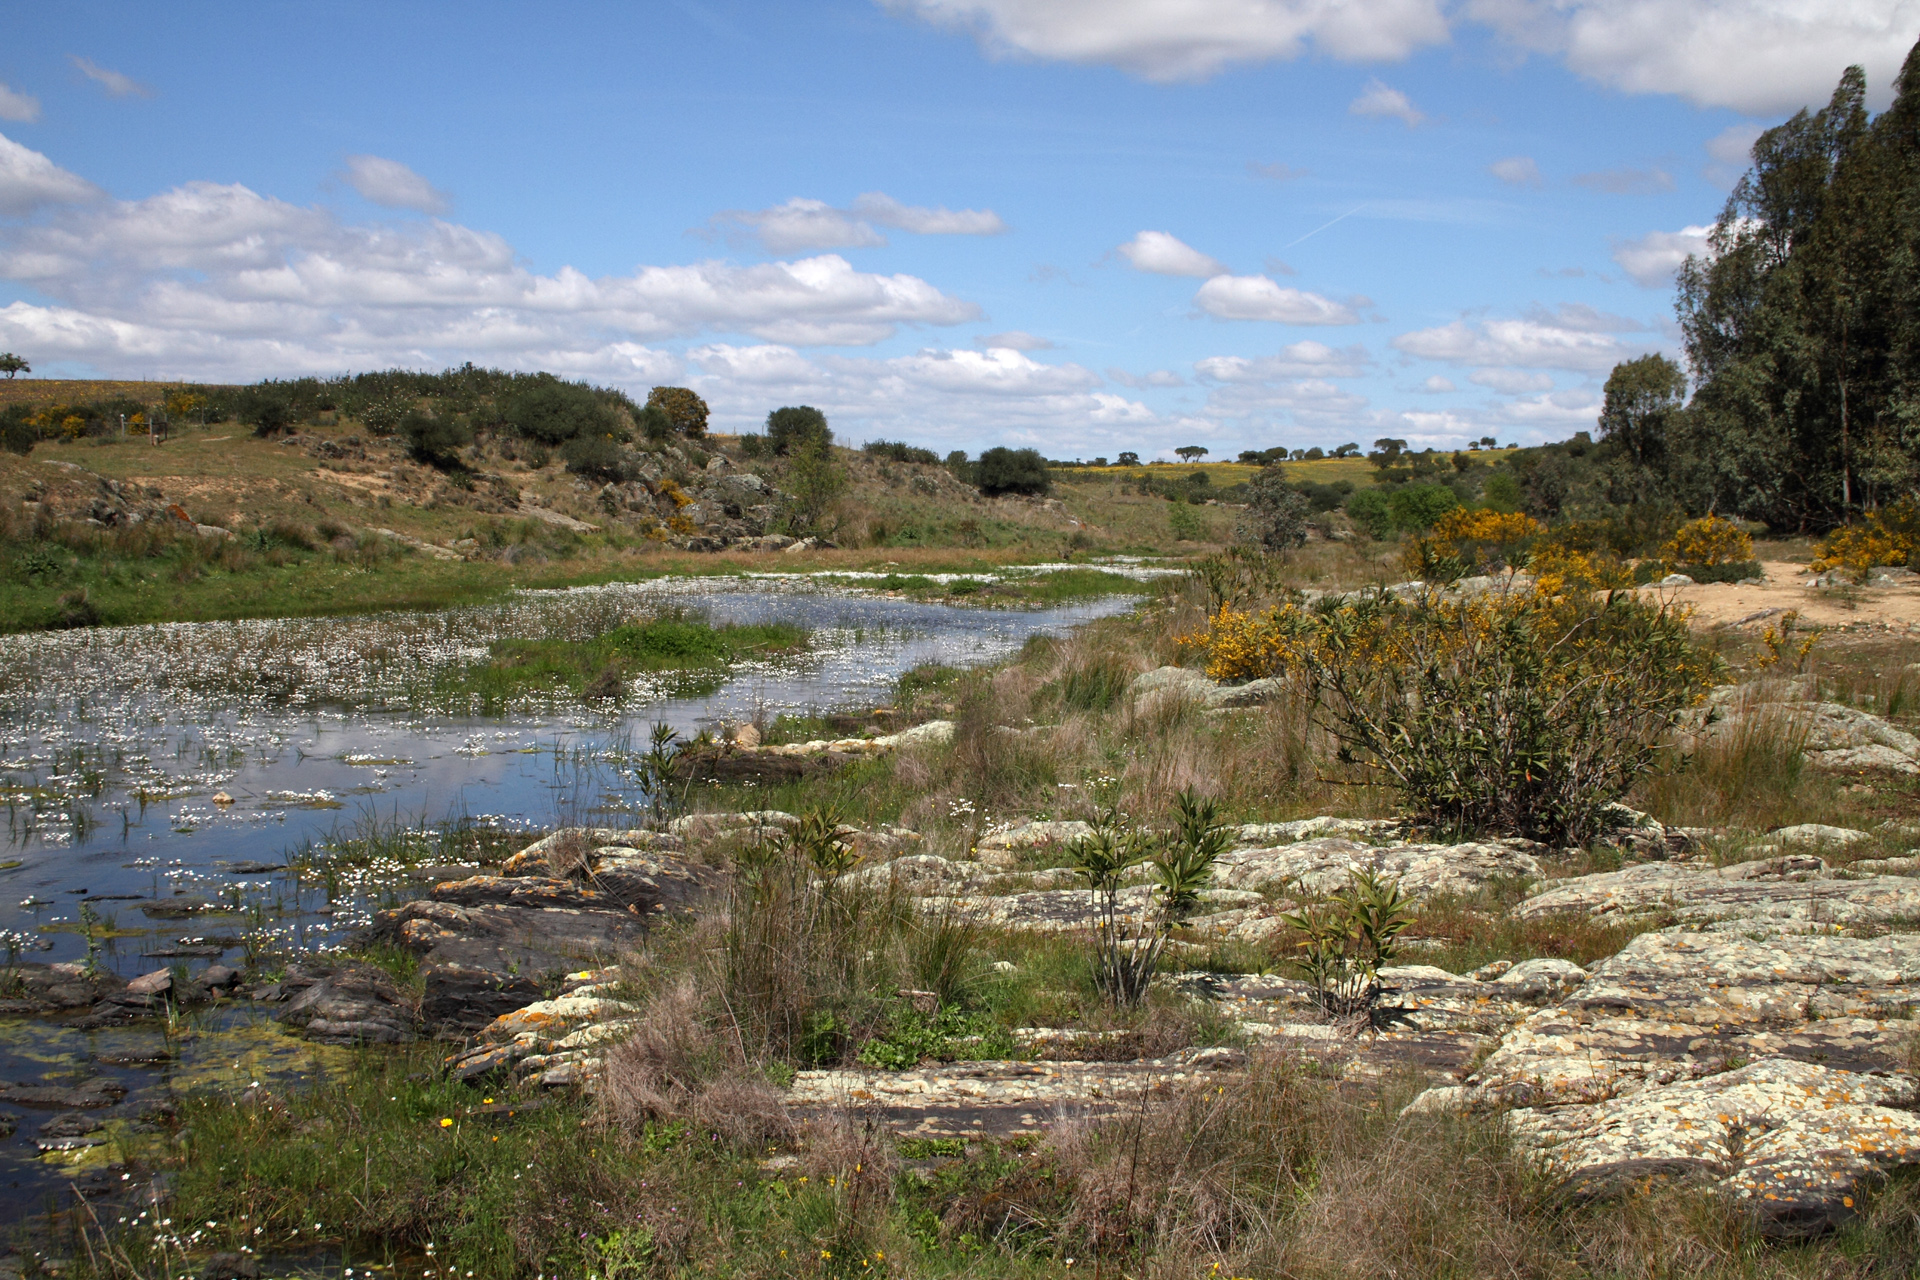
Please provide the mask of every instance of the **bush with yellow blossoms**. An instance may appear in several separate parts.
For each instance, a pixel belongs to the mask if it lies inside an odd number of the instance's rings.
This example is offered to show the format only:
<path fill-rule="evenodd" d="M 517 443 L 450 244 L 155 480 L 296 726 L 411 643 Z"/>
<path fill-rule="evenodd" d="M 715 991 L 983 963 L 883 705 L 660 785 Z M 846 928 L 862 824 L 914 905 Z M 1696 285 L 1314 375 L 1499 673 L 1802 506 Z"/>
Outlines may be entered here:
<path fill-rule="evenodd" d="M 1920 546 L 1920 505 L 1911 498 L 1903 498 L 1869 514 L 1863 524 L 1835 530 L 1817 548 L 1810 567 L 1816 572 L 1840 570 L 1863 582 L 1875 566 L 1909 566 Z"/>
<path fill-rule="evenodd" d="M 1403 556 L 1407 570 L 1425 581 L 1451 581 L 1469 574 L 1483 574 L 1522 564 L 1533 541 L 1545 531 L 1543 524 L 1522 513 L 1454 508 L 1440 517 L 1428 534 L 1411 540 Z"/>

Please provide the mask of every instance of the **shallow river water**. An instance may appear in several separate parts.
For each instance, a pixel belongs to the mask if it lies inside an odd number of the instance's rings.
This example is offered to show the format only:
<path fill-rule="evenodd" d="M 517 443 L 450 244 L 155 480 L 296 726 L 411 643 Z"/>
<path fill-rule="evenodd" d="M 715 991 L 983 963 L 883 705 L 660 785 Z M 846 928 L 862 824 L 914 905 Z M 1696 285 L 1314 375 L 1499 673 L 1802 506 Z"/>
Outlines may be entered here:
<path fill-rule="evenodd" d="M 500 604 L 435 612 L 119 628 L 0 637 L 0 797 L 8 817 L 0 842 L 0 934 L 12 959 L 97 964 L 129 977 L 167 965 L 237 964 L 250 947 L 330 948 L 405 889 L 398 865 L 348 866 L 321 876 L 287 862 L 305 848 L 377 830 L 419 830 L 457 821 L 523 830 L 581 821 L 618 826 L 634 819 L 644 799 L 631 763 L 657 721 L 688 735 L 723 722 L 886 702 L 899 675 L 924 662 L 969 666 L 1004 658 L 1035 634 L 1053 634 L 1132 607 L 1133 597 L 1106 597 L 1052 608 L 990 609 L 914 601 L 816 580 L 700 578 L 519 594 Z M 618 707 L 533 706 L 489 717 L 449 709 L 434 680 L 486 654 L 488 642 L 505 637 L 589 637 L 623 621 L 677 606 L 722 623 L 795 622 L 813 633 L 804 655 L 742 664 L 717 677 L 664 676 L 636 687 Z M 49 1021 L 0 1019 L 0 1080 L 41 1084 L 113 1075 L 135 1091 L 117 1112 L 136 1113 L 142 1095 L 215 1080 L 304 1075 L 321 1065 L 317 1053 L 242 1012 L 190 1027 L 84 1032 Z M 13 1117 L 19 1136 L 0 1139 L 0 1223 L 39 1210 L 61 1169 L 28 1141 L 42 1118 L 0 1099 L 0 1121 Z"/>

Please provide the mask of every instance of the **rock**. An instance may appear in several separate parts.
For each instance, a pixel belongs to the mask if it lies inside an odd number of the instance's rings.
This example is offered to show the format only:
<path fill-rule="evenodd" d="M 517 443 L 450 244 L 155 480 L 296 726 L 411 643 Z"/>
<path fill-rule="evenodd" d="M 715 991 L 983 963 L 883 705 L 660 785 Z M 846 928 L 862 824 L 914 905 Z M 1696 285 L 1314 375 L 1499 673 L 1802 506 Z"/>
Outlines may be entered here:
<path fill-rule="evenodd" d="M 1818 847 L 1826 846 L 1841 847 L 1871 839 L 1869 833 L 1853 829 L 1808 823 L 1779 828 L 1767 834 L 1767 843 L 1785 847 L 1809 846 Z"/>
<path fill-rule="evenodd" d="M 1335 836 L 1264 849 L 1236 849 L 1221 856 L 1215 867 L 1214 881 L 1222 886 L 1258 890 L 1282 890 L 1298 881 L 1311 893 L 1326 894 L 1346 887 L 1353 871 L 1370 870 L 1388 880 L 1398 881 L 1403 891 L 1418 900 L 1436 894 L 1472 894 L 1496 879 L 1538 879 L 1542 873 L 1539 864 L 1529 855 L 1504 844 L 1415 845 L 1369 846 Z"/>
<path fill-rule="evenodd" d="M 1285 681 L 1269 677 L 1254 680 L 1238 685 L 1214 685 L 1205 692 L 1204 699 L 1208 710 L 1238 709 L 1262 705 L 1278 699 L 1288 688 Z"/>
<path fill-rule="evenodd" d="M 252 1256 L 238 1253 L 220 1252 L 210 1256 L 198 1272 L 198 1280 L 255 1280 L 262 1275 L 258 1260 Z"/>
<path fill-rule="evenodd" d="M 1657 585 L 1664 587 L 1681 587 L 1695 585 L 1695 580 L 1686 574 L 1678 573 L 1670 573 L 1661 579 Z"/>
<path fill-rule="evenodd" d="M 424 969 L 424 987 L 420 1010 L 421 1020 L 433 1034 L 442 1036 L 477 1031 L 504 1015 L 538 1000 L 544 993 L 540 985 L 527 976 L 454 963 L 431 964 Z"/>
<path fill-rule="evenodd" d="M 1092 825 L 1080 820 L 1034 821 L 1020 824 L 985 835 L 977 843 L 977 849 L 981 854 L 998 853 L 1064 845 L 1093 834 Z"/>
<path fill-rule="evenodd" d="M 332 1043 L 405 1043 L 416 1039 L 417 1018 L 410 1001 L 385 972 L 369 964 L 351 963 L 338 968 L 290 977 L 290 981 L 305 979 L 308 984 L 275 1015 L 277 1020 L 303 1031 L 309 1038 Z"/>
<path fill-rule="evenodd" d="M 127 1093 L 126 1087 L 115 1080 L 104 1077 L 95 1077 L 73 1085 L 29 1086 L 12 1086 L 0 1094 L 8 1103 L 21 1106 L 58 1109 L 63 1111 L 97 1109 L 113 1106 Z"/>
<path fill-rule="evenodd" d="M 740 726 L 735 730 L 732 740 L 734 746 L 743 750 L 751 750 L 758 747 L 761 741 L 761 735 L 759 729 L 754 725 L 749 723 Z"/>
<path fill-rule="evenodd" d="M 670 832 L 689 844 L 696 844 L 711 840 L 721 835 L 761 828 L 787 829 L 798 825 L 799 820 L 795 815 L 781 811 L 724 812 L 691 814 L 673 820 L 669 825 Z"/>
<path fill-rule="evenodd" d="M 733 463 L 723 454 L 715 454 L 709 459 L 704 468 L 707 474 L 711 476 L 722 476 L 733 470 Z"/>
<path fill-rule="evenodd" d="M 1920 857 L 1906 856 L 1882 859 L 1864 859 L 1853 862 L 1844 869 L 1851 874 L 1895 876 L 1913 876 L 1920 873 Z"/>
<path fill-rule="evenodd" d="M 638 1013 L 638 1007 L 622 1001 L 596 996 L 573 995 L 551 1000 L 536 1001 L 498 1017 L 481 1031 L 482 1038 L 492 1041 L 510 1040 L 521 1033 L 532 1032 L 551 1038 L 586 1023 L 597 1022 Z"/>
<path fill-rule="evenodd" d="M 882 889 L 891 885 L 916 896 L 930 896 L 958 892 L 980 883 L 983 873 L 977 865 L 955 862 L 935 855 L 921 854 L 900 857 L 886 863 L 861 868 L 843 877 L 842 883 Z"/>
<path fill-rule="evenodd" d="M 608 961 L 643 938 L 647 927 L 637 912 L 620 909 L 533 908 L 500 904 L 472 906 L 424 900 L 376 914 L 373 922 L 360 936 L 361 941 L 394 943 L 435 964 L 453 964 L 532 976 L 564 973 L 585 964 Z"/>
<path fill-rule="evenodd" d="M 1792 732 L 1802 735 L 1802 747 L 1809 762 L 1820 768 L 1839 770 L 1878 768 L 1909 775 L 1920 775 L 1920 738 L 1894 727 L 1881 717 L 1839 703 L 1799 701 L 1811 689 L 1797 681 L 1777 686 L 1730 686 L 1718 691 L 1712 703 L 1722 717 L 1698 731 L 1709 737 L 1734 734 L 1747 719 L 1770 716 L 1783 718 Z"/>
<path fill-rule="evenodd" d="M 794 542 L 783 548 L 783 554 L 791 554 L 814 550 L 819 544 L 817 539 L 813 537 L 807 537 Z"/>
<path fill-rule="evenodd" d="M 128 994 L 143 997 L 155 997 L 164 995 L 172 989 L 173 984 L 171 971 L 163 968 L 148 973 L 129 982 L 126 989 Z"/>
<path fill-rule="evenodd" d="M 1909 919 L 1920 915 L 1920 883 L 1905 877 L 1840 878 L 1810 855 L 1791 856 L 1716 869 L 1654 863 L 1549 883 L 1513 908 L 1513 915 L 1523 920 L 1564 913 L 1639 915 L 1665 914 L 1681 922 L 1703 923 L 1720 920 L 1789 921 L 1842 924 Z"/>
<path fill-rule="evenodd" d="M 1523 1000 L 1539 1000 L 1559 996 L 1587 982 L 1588 972 L 1569 961 L 1550 958 L 1535 958 L 1512 965 L 1491 979 L 1511 998 Z"/>
<path fill-rule="evenodd" d="M 49 1139 L 67 1139 L 84 1137 L 96 1133 L 104 1127 L 101 1121 L 80 1111 L 71 1111 L 55 1115 L 40 1126 L 38 1137 Z"/>
<path fill-rule="evenodd" d="M 1213 682 L 1201 672 L 1176 666 L 1163 666 L 1134 677 L 1128 688 L 1129 697 L 1138 700 L 1158 696 L 1170 696 L 1202 701 L 1215 686 Z"/>
<path fill-rule="evenodd" d="M 210 989 L 225 990 L 238 984 L 241 979 L 240 972 L 228 966 L 216 964 L 208 967 L 200 976 L 200 981 Z"/>
<path fill-rule="evenodd" d="M 1916 1091 L 1912 1079 L 1864 1074 L 1798 1061 L 1769 1057 L 1710 1078 L 1649 1089 L 1629 1097 L 1586 1105 L 1514 1113 L 1507 1121 L 1518 1142 L 1533 1149 L 1583 1197 L 1602 1196 L 1667 1181 L 1696 1181 L 1734 1197 L 1776 1232 L 1813 1234 L 1854 1216 L 1855 1196 L 1863 1185 L 1920 1160 L 1920 1119 L 1911 1110 Z"/>
<path fill-rule="evenodd" d="M 183 919 L 216 910 L 213 904 L 200 900 L 185 897 L 141 904 L 140 910 L 147 918 L 164 920 Z"/>
<path fill-rule="evenodd" d="M 1386 841 L 1401 830 L 1403 824 L 1395 820 L 1352 819 L 1323 816 L 1281 823 L 1243 824 L 1236 829 L 1235 846 L 1268 848 L 1324 836 L 1338 836 L 1360 841 Z"/>

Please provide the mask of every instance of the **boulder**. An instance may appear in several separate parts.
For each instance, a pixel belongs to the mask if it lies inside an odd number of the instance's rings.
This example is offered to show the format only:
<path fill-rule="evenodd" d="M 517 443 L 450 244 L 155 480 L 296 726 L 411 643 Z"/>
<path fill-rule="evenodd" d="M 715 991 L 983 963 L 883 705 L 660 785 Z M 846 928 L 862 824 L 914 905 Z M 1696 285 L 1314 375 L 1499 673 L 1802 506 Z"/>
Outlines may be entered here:
<path fill-rule="evenodd" d="M 1339 837 L 1327 837 L 1269 848 L 1235 849 L 1221 856 L 1214 869 L 1214 882 L 1226 887 L 1273 891 L 1299 883 L 1312 893 L 1327 894 L 1345 887 L 1354 871 L 1369 870 L 1388 880 L 1398 881 L 1403 892 L 1419 900 L 1437 894 L 1471 894 L 1487 887 L 1495 879 L 1538 879 L 1543 872 L 1534 857 L 1505 843 L 1470 843 L 1454 845 L 1364 845 Z"/>
<path fill-rule="evenodd" d="M 417 1038 L 418 1020 L 412 1001 L 384 971 L 368 964 L 350 963 L 339 967 L 302 973 L 291 971 L 282 986 L 304 981 L 305 985 L 275 1017 L 280 1022 L 303 1031 L 309 1038 L 330 1043 L 407 1043 Z"/>

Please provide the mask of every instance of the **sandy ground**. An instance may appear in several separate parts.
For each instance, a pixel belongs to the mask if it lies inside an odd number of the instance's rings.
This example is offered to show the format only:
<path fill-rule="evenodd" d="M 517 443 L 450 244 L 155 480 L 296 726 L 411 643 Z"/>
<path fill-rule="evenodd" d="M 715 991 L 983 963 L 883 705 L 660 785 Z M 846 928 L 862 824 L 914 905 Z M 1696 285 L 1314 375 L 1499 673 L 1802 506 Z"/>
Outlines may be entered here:
<path fill-rule="evenodd" d="M 1802 627 L 1867 628 L 1920 631 L 1920 575 L 1891 585 L 1812 587 L 1804 585 L 1813 575 L 1804 565 L 1785 562 L 1764 562 L 1765 582 L 1759 585 L 1703 584 L 1673 588 L 1650 588 L 1660 598 L 1692 607 L 1696 626 L 1763 627 L 1788 610 L 1797 611 Z"/>

